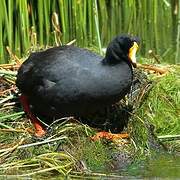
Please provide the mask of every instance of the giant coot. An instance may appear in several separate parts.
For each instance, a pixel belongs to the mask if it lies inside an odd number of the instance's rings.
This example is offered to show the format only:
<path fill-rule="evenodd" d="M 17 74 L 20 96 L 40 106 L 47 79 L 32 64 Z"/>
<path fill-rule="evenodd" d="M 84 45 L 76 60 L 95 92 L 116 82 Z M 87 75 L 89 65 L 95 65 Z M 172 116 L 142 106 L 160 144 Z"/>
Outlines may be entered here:
<path fill-rule="evenodd" d="M 45 134 L 45 129 L 36 117 L 40 117 L 44 122 L 48 124 L 52 123 L 55 119 L 67 116 L 84 117 L 87 115 L 95 113 L 101 109 L 118 101 L 124 97 L 130 90 L 133 77 L 132 65 L 136 67 L 136 61 L 135 56 L 139 43 L 139 39 L 128 35 L 122 35 L 114 38 L 108 45 L 105 57 L 100 56 L 88 50 L 72 46 L 63 45 L 63 46 L 51 48 L 41 52 L 32 53 L 26 61 L 19 67 L 16 84 L 22 94 L 21 97 L 21 101 L 25 110 L 35 127 L 37 136 L 41 136 Z"/>

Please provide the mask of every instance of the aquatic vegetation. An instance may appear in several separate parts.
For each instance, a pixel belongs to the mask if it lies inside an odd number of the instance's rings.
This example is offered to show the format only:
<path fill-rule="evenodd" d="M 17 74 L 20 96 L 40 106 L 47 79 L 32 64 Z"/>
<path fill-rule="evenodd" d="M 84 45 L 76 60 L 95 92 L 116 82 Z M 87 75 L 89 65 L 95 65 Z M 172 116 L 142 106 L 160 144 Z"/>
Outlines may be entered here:
<path fill-rule="evenodd" d="M 180 25 L 178 25 L 178 20 L 180 15 L 179 6 L 179 1 L 175 0 L 152 1 L 144 0 L 129 0 L 125 1 L 121 0 L 99 0 L 101 1 L 93 0 L 37 0 L 31 0 L 27 1 L 23 0 L 12 0 L 14 1 L 1 0 L 0 5 L 2 12 L 0 16 L 0 63 L 8 62 L 8 57 L 6 51 L 7 46 L 19 56 L 26 55 L 30 48 L 34 49 L 38 46 L 40 48 L 45 48 L 48 46 L 63 44 L 76 39 L 78 46 L 85 47 L 91 47 L 96 46 L 101 53 L 101 47 L 106 47 L 108 42 L 117 34 L 126 33 L 137 35 L 142 38 L 142 44 L 141 53 L 144 57 L 151 48 L 152 50 L 168 62 L 174 63 L 179 63 L 179 43 Z"/>

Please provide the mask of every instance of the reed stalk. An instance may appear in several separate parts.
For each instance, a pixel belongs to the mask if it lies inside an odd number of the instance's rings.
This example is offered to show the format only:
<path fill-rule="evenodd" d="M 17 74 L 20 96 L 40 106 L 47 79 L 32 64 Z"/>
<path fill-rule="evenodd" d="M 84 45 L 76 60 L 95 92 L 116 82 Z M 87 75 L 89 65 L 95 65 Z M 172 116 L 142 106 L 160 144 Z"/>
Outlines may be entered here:
<path fill-rule="evenodd" d="M 9 63 L 9 57 L 4 47 L 9 46 L 12 51 L 19 56 L 25 55 L 30 48 L 34 50 L 55 45 L 55 39 L 58 43 L 60 37 L 63 44 L 76 39 L 77 45 L 83 47 L 93 46 L 97 48 L 101 54 L 102 47 L 107 47 L 108 42 L 117 34 L 126 33 L 139 36 L 142 40 L 141 49 L 141 55 L 146 56 L 149 49 L 154 50 L 156 54 L 162 57 L 164 61 L 174 63 L 174 62 L 178 63 L 179 49 L 179 26 L 178 19 L 180 13 L 179 8 L 179 1 L 172 0 L 160 1 L 154 0 L 150 1 L 146 0 L 129 0 L 125 1 L 121 0 L 69 0 L 31 0 L 27 1 L 23 0 L 1 0 L 0 3 L 1 8 L 0 17 L 0 63 Z M 51 20 L 53 13 L 56 13 L 59 19 L 59 28 L 62 35 L 55 32 Z M 32 35 L 36 37 L 35 43 L 32 44 Z"/>

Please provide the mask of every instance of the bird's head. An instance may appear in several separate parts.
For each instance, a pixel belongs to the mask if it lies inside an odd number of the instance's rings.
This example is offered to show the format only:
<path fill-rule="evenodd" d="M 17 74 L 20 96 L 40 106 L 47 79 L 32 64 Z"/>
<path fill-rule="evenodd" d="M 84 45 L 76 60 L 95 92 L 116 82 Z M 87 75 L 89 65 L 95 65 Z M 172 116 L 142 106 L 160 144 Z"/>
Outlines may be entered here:
<path fill-rule="evenodd" d="M 118 62 L 123 60 L 130 61 L 134 68 L 135 66 L 136 68 L 136 53 L 139 47 L 140 41 L 141 40 L 137 37 L 132 37 L 128 35 L 120 35 L 122 36 L 117 36 L 116 38 L 112 40 L 108 46 L 106 54 L 106 59 L 108 59 L 108 62 L 113 64 L 118 63 Z"/>

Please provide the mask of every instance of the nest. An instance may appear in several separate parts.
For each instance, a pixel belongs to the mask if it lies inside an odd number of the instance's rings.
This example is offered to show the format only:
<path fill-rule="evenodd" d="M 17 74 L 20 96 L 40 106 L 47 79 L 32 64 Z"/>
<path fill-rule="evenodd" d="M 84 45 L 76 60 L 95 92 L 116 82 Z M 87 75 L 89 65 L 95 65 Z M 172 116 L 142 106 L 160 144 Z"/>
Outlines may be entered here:
<path fill-rule="evenodd" d="M 0 134 L 1 139 L 0 148 L 0 154 L 1 158 L 0 171 L 3 174 L 23 174 L 24 176 L 38 174 L 44 175 L 41 171 L 49 175 L 55 172 L 62 175 L 73 174 L 77 176 L 81 175 L 82 172 L 89 175 L 94 176 L 92 172 L 101 171 L 106 171 L 107 168 L 113 171 L 119 169 L 126 167 L 138 159 L 147 155 L 151 148 L 160 150 L 164 150 L 164 149 L 156 136 L 157 130 L 159 130 L 158 124 L 154 127 L 155 122 L 150 121 L 145 115 L 149 112 L 153 113 L 153 109 L 148 109 L 150 104 L 154 102 L 153 95 L 155 84 L 149 79 L 150 75 L 140 69 L 135 69 L 133 84 L 131 91 L 123 100 L 105 109 L 92 117 L 88 117 L 85 119 L 81 118 L 77 120 L 65 118 L 61 122 L 54 123 L 50 126 L 53 131 L 44 139 L 35 139 L 29 128 L 32 125 L 23 112 L 18 99 L 18 92 L 15 86 L 15 77 L 16 73 L 15 69 L 12 65 L 10 68 L 0 68 L 0 80 L 1 84 L 0 91 L 0 127 L 1 125 Z M 112 141 L 104 140 L 103 139 L 97 142 L 92 141 L 90 137 L 96 133 L 97 129 L 110 131 L 114 133 L 118 133 L 122 131 L 130 133 L 130 139 Z M 166 80 L 160 89 L 165 89 L 167 84 Z M 169 101 L 173 98 L 166 94 Z M 81 124 L 84 120 L 87 124 Z M 164 79 L 169 81 L 168 76 Z M 98 176 L 103 174 L 95 173 Z M 95 129 L 89 127 L 97 127 Z M 149 99 L 149 94 L 151 99 Z"/>

